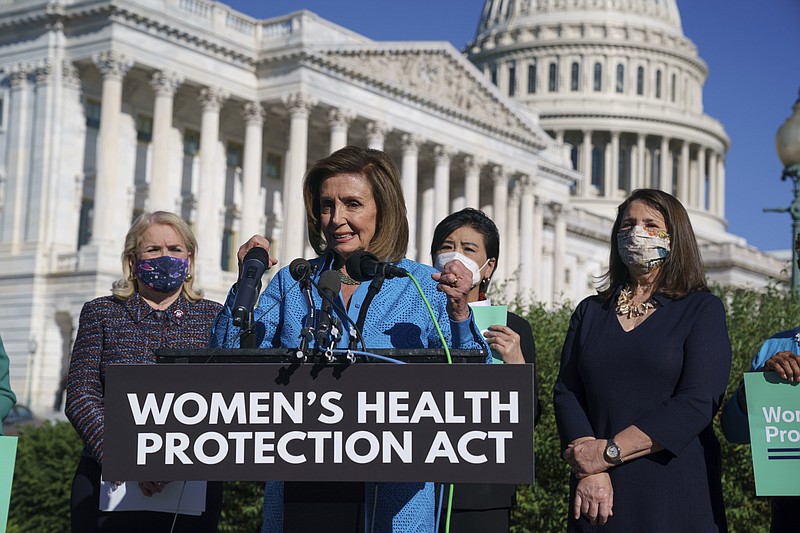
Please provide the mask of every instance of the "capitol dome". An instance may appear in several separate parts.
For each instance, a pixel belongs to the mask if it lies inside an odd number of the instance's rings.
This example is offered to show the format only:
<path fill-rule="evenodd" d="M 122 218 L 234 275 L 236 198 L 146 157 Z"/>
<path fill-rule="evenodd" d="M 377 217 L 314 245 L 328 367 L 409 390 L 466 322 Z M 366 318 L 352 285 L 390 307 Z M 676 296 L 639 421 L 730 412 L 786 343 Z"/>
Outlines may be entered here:
<path fill-rule="evenodd" d="M 723 161 L 730 142 L 721 124 L 703 112 L 702 89 L 708 72 L 693 43 L 683 34 L 680 16 L 675 0 L 486 0 L 475 38 L 466 47 L 466 55 L 499 89 L 527 108 L 553 137 L 567 146 L 574 167 L 584 178 L 575 188 L 573 205 L 604 216 L 614 216 L 614 208 L 635 188 L 658 188 L 674 194 L 688 208 L 700 240 L 730 240 L 724 215 L 725 174 Z"/>

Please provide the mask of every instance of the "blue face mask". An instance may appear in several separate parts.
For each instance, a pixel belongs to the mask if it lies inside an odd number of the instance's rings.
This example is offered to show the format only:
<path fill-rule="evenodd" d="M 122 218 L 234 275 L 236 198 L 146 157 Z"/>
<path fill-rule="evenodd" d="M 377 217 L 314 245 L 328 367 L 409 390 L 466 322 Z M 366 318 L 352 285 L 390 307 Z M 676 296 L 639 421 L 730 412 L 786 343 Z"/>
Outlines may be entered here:
<path fill-rule="evenodd" d="M 180 289 L 188 273 L 189 265 L 189 260 L 170 256 L 160 256 L 155 258 L 145 259 L 140 259 L 136 261 L 136 275 L 140 283 L 149 288 L 158 292 L 167 293 L 171 293 Z"/>

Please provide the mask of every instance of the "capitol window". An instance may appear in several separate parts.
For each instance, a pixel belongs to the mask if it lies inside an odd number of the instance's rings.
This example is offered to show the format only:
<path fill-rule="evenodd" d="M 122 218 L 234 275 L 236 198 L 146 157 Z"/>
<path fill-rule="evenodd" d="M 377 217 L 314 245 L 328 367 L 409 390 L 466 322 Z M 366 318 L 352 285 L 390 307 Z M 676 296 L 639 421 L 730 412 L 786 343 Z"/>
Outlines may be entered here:
<path fill-rule="evenodd" d="M 228 141 L 226 149 L 226 165 L 231 168 L 242 168 L 243 152 L 243 144 L 233 141 Z"/>
<path fill-rule="evenodd" d="M 579 65 L 577 62 L 573 62 L 571 66 L 571 91 L 579 91 Z"/>
<path fill-rule="evenodd" d="M 99 128 L 101 113 L 101 106 L 100 101 L 92 99 L 86 99 L 84 106 L 85 110 L 86 126 L 92 128 Z"/>
<path fill-rule="evenodd" d="M 616 71 L 616 93 L 624 93 L 624 66 L 618 63 Z"/>
<path fill-rule="evenodd" d="M 656 81 L 655 94 L 655 98 L 660 99 L 661 95 L 662 73 L 660 69 L 656 71 Z"/>
<path fill-rule="evenodd" d="M 549 92 L 553 92 L 557 91 L 557 64 L 553 62 L 549 66 L 549 75 L 548 88 Z"/>
<path fill-rule="evenodd" d="M 514 63 L 510 63 L 508 70 L 508 93 L 511 97 L 515 96 L 516 82 L 516 67 Z"/>
<path fill-rule="evenodd" d="M 183 142 L 184 154 L 187 155 L 192 156 L 196 155 L 199 150 L 200 136 L 200 131 L 194 130 L 188 128 L 184 131 Z"/>
<path fill-rule="evenodd" d="M 671 80 L 671 84 L 670 88 L 671 94 L 671 100 L 673 103 L 676 102 L 676 88 L 677 82 L 676 75 L 672 73 Z"/>
<path fill-rule="evenodd" d="M 536 94 L 536 76 L 537 72 L 535 63 L 528 66 L 528 81 L 527 92 L 530 94 Z"/>
<path fill-rule="evenodd" d="M 153 121 L 150 115 L 137 114 L 135 120 L 135 125 L 137 133 L 137 139 L 139 142 L 148 143 L 152 141 Z"/>
<path fill-rule="evenodd" d="M 264 167 L 264 174 L 267 178 L 276 180 L 280 180 L 281 178 L 282 157 L 278 154 L 270 152 L 266 157 L 266 161 Z"/>
<path fill-rule="evenodd" d="M 644 68 L 640 66 L 637 69 L 637 95 L 643 95 L 644 91 Z"/>
<path fill-rule="evenodd" d="M 601 63 L 597 62 L 594 66 L 594 71 L 593 88 L 595 92 L 601 91 L 602 87 L 602 67 Z"/>

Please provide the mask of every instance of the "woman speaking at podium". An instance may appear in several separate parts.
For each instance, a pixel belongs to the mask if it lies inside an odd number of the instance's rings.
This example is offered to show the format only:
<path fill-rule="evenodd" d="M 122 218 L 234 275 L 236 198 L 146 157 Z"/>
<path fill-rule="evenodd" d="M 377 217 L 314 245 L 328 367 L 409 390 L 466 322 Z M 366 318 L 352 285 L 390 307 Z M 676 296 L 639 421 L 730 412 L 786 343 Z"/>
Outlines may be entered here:
<path fill-rule="evenodd" d="M 309 240 L 318 257 L 309 260 L 315 281 L 326 271 L 334 271 L 341 281 L 341 290 L 334 296 L 355 323 L 371 283 L 360 283 L 347 274 L 347 259 L 355 252 L 368 251 L 384 262 L 393 263 L 415 276 L 432 308 L 449 347 L 488 350 L 472 318 L 467 296 L 471 288 L 471 272 L 458 261 L 449 262 L 442 272 L 405 258 L 409 231 L 398 169 L 392 159 L 382 151 L 348 146 L 315 163 L 307 172 L 303 186 Z M 386 280 L 369 307 L 363 326 L 364 342 L 370 348 L 443 348 L 434 323 L 416 288 L 407 276 Z M 365 490 L 366 519 L 376 532 L 401 531 L 432 531 L 434 527 L 434 504 L 433 483 L 368 483 Z M 258 347 L 297 348 L 308 310 L 307 303 L 286 266 L 275 275 L 254 309 Z M 266 482 L 263 532 L 280 532 L 284 528 L 283 482 Z M 232 290 L 215 326 L 213 346 L 233 347 L 239 329 L 233 325 L 232 307 L 236 293 Z M 304 518 L 311 520 L 317 515 L 323 530 L 357 531 L 364 518 L 347 521 L 342 517 L 329 514 L 336 511 L 336 505 L 327 510 L 315 505 Z M 238 250 L 239 265 L 253 247 L 270 248 L 265 237 L 254 236 Z M 346 325 L 337 347 L 347 348 L 349 337 Z M 292 523 L 291 530 L 301 530 Z M 270 266 L 276 262 L 270 257 Z"/>
<path fill-rule="evenodd" d="M 111 296 L 100 297 L 85 304 L 80 314 L 79 327 L 73 348 L 67 381 L 66 414 L 85 444 L 72 485 L 71 506 L 72 532 L 77 533 L 100 531 L 117 532 L 164 531 L 199 532 L 216 531 L 222 504 L 222 482 L 208 482 L 205 512 L 199 516 L 145 511 L 99 512 L 101 466 L 103 459 L 105 367 L 112 364 L 155 364 L 155 350 L 162 348 L 202 348 L 207 346 L 209 331 L 220 304 L 202 298 L 202 292 L 195 288 L 193 279 L 197 242 L 187 223 L 173 213 L 157 211 L 139 215 L 126 235 L 122 257 L 123 279 L 114 283 Z M 165 488 L 164 482 L 144 481 L 125 490 L 139 490 L 147 497 Z"/>

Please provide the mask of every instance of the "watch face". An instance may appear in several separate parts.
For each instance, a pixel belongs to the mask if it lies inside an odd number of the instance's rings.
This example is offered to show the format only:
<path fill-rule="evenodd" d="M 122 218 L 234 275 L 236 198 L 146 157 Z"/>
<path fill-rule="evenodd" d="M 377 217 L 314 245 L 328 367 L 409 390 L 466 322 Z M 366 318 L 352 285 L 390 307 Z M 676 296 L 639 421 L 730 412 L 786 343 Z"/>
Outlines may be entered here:
<path fill-rule="evenodd" d="M 607 454 L 610 458 L 614 459 L 618 457 L 619 455 L 619 448 L 616 446 L 612 445 L 607 448 Z"/>

